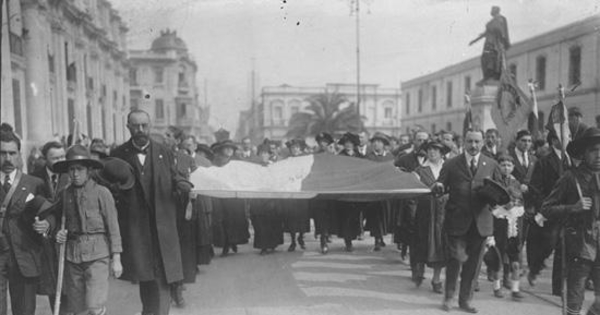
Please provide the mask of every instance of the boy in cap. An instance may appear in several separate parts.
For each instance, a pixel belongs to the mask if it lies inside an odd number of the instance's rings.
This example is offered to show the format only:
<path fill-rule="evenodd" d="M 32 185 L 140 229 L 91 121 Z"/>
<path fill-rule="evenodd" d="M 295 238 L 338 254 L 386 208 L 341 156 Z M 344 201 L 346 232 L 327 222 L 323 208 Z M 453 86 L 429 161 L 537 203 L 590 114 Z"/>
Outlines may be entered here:
<path fill-rule="evenodd" d="M 121 239 L 114 200 L 111 193 L 107 188 L 96 183 L 91 177 L 92 169 L 102 169 L 102 163 L 91 158 L 89 151 L 83 145 L 74 145 L 67 151 L 66 160 L 55 164 L 54 170 L 60 173 L 68 173 L 72 183 L 58 197 L 57 209 L 64 218 L 65 225 L 56 233 L 56 241 L 66 246 L 64 283 L 69 311 L 75 314 L 106 314 L 106 303 L 108 294 L 109 278 L 110 273 L 119 278 L 123 269 L 121 264 L 120 255 L 122 250 Z"/>

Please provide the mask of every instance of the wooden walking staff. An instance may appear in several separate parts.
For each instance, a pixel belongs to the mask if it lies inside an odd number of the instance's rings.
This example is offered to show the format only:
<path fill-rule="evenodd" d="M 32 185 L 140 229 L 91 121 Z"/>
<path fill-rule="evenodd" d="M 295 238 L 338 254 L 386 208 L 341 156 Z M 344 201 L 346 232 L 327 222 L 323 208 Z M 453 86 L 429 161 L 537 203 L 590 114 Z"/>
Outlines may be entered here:
<path fill-rule="evenodd" d="M 59 258 L 58 273 L 55 299 L 54 304 L 53 315 L 59 315 L 61 302 L 61 296 L 64 273 L 65 255 L 66 242 L 60 243 L 59 252 Z M 63 210 L 61 217 L 61 224 L 60 231 L 65 230 L 65 224 L 66 218 Z"/>

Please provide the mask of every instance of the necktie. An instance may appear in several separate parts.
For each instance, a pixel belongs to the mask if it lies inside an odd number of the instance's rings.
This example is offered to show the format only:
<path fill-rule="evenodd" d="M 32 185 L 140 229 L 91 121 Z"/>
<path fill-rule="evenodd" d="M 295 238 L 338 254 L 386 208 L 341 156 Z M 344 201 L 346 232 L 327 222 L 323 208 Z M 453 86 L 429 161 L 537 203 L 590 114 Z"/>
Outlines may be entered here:
<path fill-rule="evenodd" d="M 471 162 L 470 169 L 473 176 L 475 175 L 477 170 L 477 166 L 476 159 L 473 157 L 471 160 Z"/>
<path fill-rule="evenodd" d="M 52 186 L 53 191 L 55 191 L 57 186 L 57 182 L 58 176 L 57 174 L 54 174 L 51 176 Z"/>
<path fill-rule="evenodd" d="M 2 186 L 5 192 L 8 193 L 9 189 L 10 191 L 11 185 L 10 181 L 10 177 L 7 173 L 7 175 L 5 175 L 3 186 Z"/>

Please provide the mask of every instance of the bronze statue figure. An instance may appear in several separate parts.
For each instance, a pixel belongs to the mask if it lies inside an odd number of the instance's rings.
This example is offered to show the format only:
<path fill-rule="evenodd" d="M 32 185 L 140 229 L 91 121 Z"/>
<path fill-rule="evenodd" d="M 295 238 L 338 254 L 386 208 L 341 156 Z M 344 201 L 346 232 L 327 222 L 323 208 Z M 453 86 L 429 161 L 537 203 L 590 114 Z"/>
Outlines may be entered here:
<path fill-rule="evenodd" d="M 500 14 L 500 8 L 497 6 L 493 6 L 491 10 L 492 19 L 486 24 L 486 28 L 484 32 L 480 34 L 477 38 L 470 42 L 469 45 L 472 45 L 485 37 L 484 47 L 481 58 L 481 63 L 483 75 L 482 83 L 490 79 L 495 80 L 499 80 L 504 66 L 503 64 L 505 51 L 510 47 L 509 34 L 508 36 L 507 22 L 506 18 Z"/>

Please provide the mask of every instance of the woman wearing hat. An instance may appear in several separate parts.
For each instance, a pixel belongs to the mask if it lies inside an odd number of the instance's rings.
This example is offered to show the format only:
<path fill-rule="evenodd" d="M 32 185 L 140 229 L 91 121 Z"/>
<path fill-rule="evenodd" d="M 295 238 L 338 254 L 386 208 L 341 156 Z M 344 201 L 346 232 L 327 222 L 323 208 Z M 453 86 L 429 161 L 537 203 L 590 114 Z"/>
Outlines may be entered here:
<path fill-rule="evenodd" d="M 296 239 L 301 248 L 305 250 L 304 233 L 310 232 L 310 215 L 308 205 L 308 200 L 301 199 L 282 200 L 283 214 L 284 231 L 289 233 L 291 238 L 291 243 L 287 251 L 294 251 L 296 247 Z M 294 139 L 285 143 L 290 152 L 290 158 L 302 156 L 306 145 L 303 139 Z"/>
<path fill-rule="evenodd" d="M 567 145 L 567 152 L 572 156 L 581 158 L 582 162 L 579 167 L 569 170 L 558 180 L 549 196 L 545 200 L 541 209 L 541 214 L 549 220 L 564 222 L 564 245 L 567 275 L 566 306 L 568 314 L 579 314 L 581 309 L 584 298 L 586 278 L 591 277 L 594 285 L 595 301 L 586 314 L 600 314 L 600 253 L 598 246 L 600 236 L 597 232 L 600 219 L 600 128 L 588 128 L 581 136 Z"/>
<path fill-rule="evenodd" d="M 431 283 L 434 293 L 443 294 L 442 283 L 440 278 L 442 269 L 446 258 L 444 254 L 445 240 L 445 236 L 443 232 L 444 218 L 444 208 L 448 197 L 427 195 L 417 199 L 417 208 L 415 214 L 414 225 L 414 229 L 411 234 L 410 254 L 410 258 L 413 282 L 419 287 L 424 279 L 424 274 L 425 264 L 434 269 Z M 426 159 L 423 165 L 416 168 L 414 172 L 418 177 L 426 186 L 430 187 L 437 181 L 444 162 L 443 157 L 452 150 L 443 143 L 436 141 L 431 141 L 424 144 L 421 148 L 426 154 Z"/>
<path fill-rule="evenodd" d="M 246 203 L 244 199 L 232 199 L 213 198 L 213 235 L 214 246 L 222 248 L 221 256 L 228 256 L 230 248 L 235 253 L 237 253 L 237 245 L 248 243 L 250 236 L 248 231 L 249 227 L 245 211 Z M 230 140 L 223 140 L 212 145 L 211 149 L 214 153 L 213 164 L 219 167 L 223 167 L 233 159 L 237 146 Z"/>
<path fill-rule="evenodd" d="M 91 158 L 89 151 L 83 145 L 73 145 L 67 152 L 65 161 L 57 162 L 54 166 L 55 171 L 61 173 L 68 173 L 72 184 L 65 189 L 59 198 L 57 207 L 65 218 L 65 227 L 56 233 L 56 239 L 58 243 L 66 243 L 64 283 L 67 300 L 68 311 L 78 314 L 85 312 L 89 314 L 105 314 L 109 283 L 109 274 L 112 273 L 119 278 L 123 269 L 121 264 L 120 253 L 122 252 L 121 239 L 114 200 L 108 189 L 96 183 L 90 176 L 93 169 L 103 169 L 102 163 Z"/>
<path fill-rule="evenodd" d="M 361 229 L 360 208 L 358 204 L 354 202 L 350 202 L 338 201 L 336 206 L 337 210 L 337 215 L 339 222 L 338 236 L 344 238 L 345 246 L 346 251 L 350 252 L 353 251 L 352 241 L 356 239 L 361 234 Z M 358 151 L 357 148 L 360 143 L 359 136 L 348 132 L 341 137 L 338 143 L 343 145 L 344 149 L 338 154 L 341 156 L 364 158 Z"/>
<path fill-rule="evenodd" d="M 254 243 L 253 245 L 255 249 L 260 249 L 260 255 L 264 255 L 275 250 L 276 247 L 284 243 L 283 221 L 281 215 L 281 203 L 276 199 L 254 199 L 249 201 L 250 207 L 250 216 L 254 229 Z M 260 144 L 257 148 L 257 155 L 252 161 L 265 167 L 273 163 L 270 159 L 270 149 L 268 144 Z"/>

